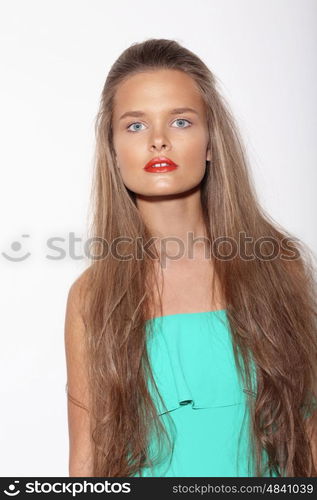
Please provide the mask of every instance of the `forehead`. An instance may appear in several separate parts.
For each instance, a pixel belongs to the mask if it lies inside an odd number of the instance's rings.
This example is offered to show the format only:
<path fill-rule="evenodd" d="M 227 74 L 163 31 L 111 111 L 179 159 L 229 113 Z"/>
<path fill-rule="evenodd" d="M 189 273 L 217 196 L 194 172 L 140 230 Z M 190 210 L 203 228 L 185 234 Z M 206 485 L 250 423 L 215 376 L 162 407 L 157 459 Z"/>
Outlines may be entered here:
<path fill-rule="evenodd" d="M 194 107 L 199 112 L 204 113 L 204 102 L 195 81 L 183 71 L 166 69 L 159 69 L 161 70 L 150 71 L 139 73 L 131 76 L 121 83 L 117 89 L 114 99 L 114 117 L 116 118 L 126 111 L 135 109 L 139 109 L 145 112 L 157 111 L 160 109 L 190 106 L 188 107 Z"/>

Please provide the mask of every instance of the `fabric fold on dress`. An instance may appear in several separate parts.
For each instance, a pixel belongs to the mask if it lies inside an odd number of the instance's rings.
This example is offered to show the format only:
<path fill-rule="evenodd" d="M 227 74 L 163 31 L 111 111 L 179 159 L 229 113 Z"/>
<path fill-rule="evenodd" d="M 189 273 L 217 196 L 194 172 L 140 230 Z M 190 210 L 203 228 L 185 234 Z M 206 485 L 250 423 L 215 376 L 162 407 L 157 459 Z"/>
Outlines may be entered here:
<path fill-rule="evenodd" d="M 239 378 L 235 366 L 231 338 L 227 323 L 226 310 L 222 310 L 194 313 L 169 315 L 151 319 L 147 322 L 148 338 L 147 347 L 154 377 L 168 411 L 172 411 L 182 405 L 184 401 L 191 402 L 193 409 L 227 406 L 246 403 L 246 396 L 242 382 Z M 162 414 L 166 411 L 151 385 L 149 388 L 158 409 L 158 414 Z M 154 323 L 153 332 L 149 332 L 150 322 Z"/>

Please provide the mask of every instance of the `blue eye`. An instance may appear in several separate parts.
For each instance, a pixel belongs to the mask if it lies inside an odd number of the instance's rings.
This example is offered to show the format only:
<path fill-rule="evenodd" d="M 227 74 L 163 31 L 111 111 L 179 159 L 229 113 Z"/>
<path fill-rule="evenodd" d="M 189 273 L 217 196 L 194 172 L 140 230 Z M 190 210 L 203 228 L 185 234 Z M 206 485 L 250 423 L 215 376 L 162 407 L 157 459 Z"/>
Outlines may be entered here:
<path fill-rule="evenodd" d="M 130 127 L 134 126 L 132 125 L 136 125 L 140 124 L 143 125 L 139 122 L 135 122 L 131 124 L 127 127 L 127 130 L 130 132 L 134 132 L 138 130 L 139 130 L 141 129 L 134 130 L 130 130 Z"/>
<path fill-rule="evenodd" d="M 187 122 L 190 124 L 189 127 L 191 124 L 191 122 L 189 120 L 185 119 L 176 119 L 175 121 Z M 188 128 L 186 127 L 179 127 L 182 128 Z M 178 126 L 177 128 L 179 128 Z"/>
<path fill-rule="evenodd" d="M 140 122 L 133 122 L 127 126 L 127 131 L 130 132 L 136 132 L 139 130 L 141 130 L 140 127 L 136 129 L 133 130 L 129 128 L 135 125 L 144 125 Z M 187 128 L 191 126 L 192 124 L 192 122 L 190 120 L 181 118 L 179 119 L 174 120 L 175 122 L 178 121 L 183 122 L 187 122 L 189 125 L 185 127 L 175 127 L 178 128 Z"/>

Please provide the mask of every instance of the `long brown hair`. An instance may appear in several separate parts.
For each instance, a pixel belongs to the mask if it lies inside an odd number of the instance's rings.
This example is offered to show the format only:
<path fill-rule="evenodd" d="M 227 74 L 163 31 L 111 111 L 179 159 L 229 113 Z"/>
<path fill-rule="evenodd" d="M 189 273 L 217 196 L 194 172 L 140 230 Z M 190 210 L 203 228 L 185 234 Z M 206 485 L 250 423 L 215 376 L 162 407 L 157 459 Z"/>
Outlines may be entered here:
<path fill-rule="evenodd" d="M 310 476 L 315 474 L 311 447 L 305 425 L 305 414 L 313 413 L 316 396 L 317 367 L 316 290 L 313 261 L 310 249 L 296 237 L 282 228 L 260 207 L 251 178 L 247 158 L 237 126 L 228 106 L 218 90 L 215 76 L 196 55 L 172 39 L 149 39 L 127 48 L 113 64 L 106 79 L 96 120 L 96 145 L 92 193 L 92 216 L 89 232 L 97 250 L 91 258 L 83 307 L 89 364 L 91 435 L 94 443 L 93 476 L 125 477 L 136 475 L 143 467 L 153 465 L 159 461 L 165 443 L 172 449 L 173 442 L 159 416 L 149 390 L 148 380 L 155 386 L 147 352 L 145 323 L 153 312 L 154 288 L 158 290 L 155 261 L 161 257 L 154 245 L 150 257 L 143 246 L 152 236 L 142 219 L 136 205 L 134 195 L 124 184 L 117 169 L 112 133 L 112 120 L 114 96 L 119 85 L 133 74 L 165 68 L 182 70 L 196 82 L 206 106 L 212 161 L 206 165 L 206 172 L 201 184 L 201 200 L 208 237 L 211 243 L 218 241 L 238 242 L 242 233 L 253 239 L 252 259 L 242 259 L 239 253 L 228 259 L 214 257 L 214 267 L 225 301 L 237 368 L 244 383 L 250 417 L 251 455 L 256 466 L 255 475 Z M 120 259 L 106 245 L 123 236 L 128 238 L 120 243 Z M 159 444 L 158 455 L 150 456 L 149 448 L 154 436 Z M 251 358 L 256 368 L 256 388 L 252 384 Z M 263 459 L 263 451 L 267 453 L 267 464 Z"/>

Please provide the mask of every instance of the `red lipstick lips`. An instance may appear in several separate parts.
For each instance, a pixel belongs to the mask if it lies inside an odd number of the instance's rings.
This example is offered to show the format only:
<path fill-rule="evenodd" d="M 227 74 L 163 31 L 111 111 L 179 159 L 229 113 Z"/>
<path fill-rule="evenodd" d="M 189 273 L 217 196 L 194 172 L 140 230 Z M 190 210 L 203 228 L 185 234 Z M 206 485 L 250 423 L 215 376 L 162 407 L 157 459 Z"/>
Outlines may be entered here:
<path fill-rule="evenodd" d="M 166 157 L 160 156 L 161 157 L 156 157 L 152 159 L 145 165 L 144 170 L 151 173 L 161 173 L 168 172 L 174 170 L 178 167 L 173 161 Z"/>

